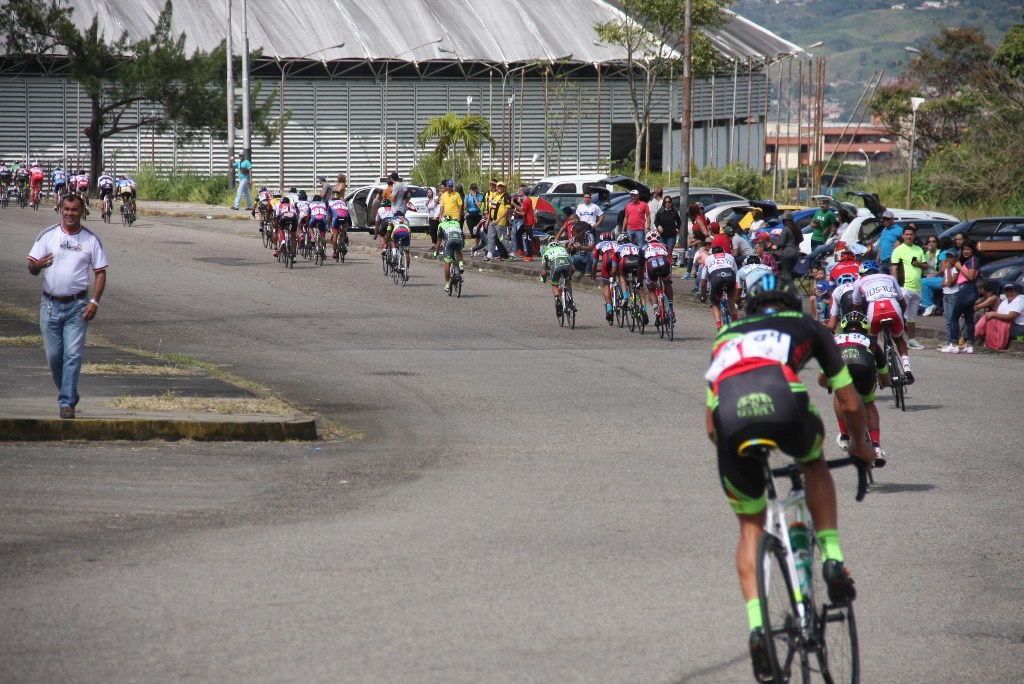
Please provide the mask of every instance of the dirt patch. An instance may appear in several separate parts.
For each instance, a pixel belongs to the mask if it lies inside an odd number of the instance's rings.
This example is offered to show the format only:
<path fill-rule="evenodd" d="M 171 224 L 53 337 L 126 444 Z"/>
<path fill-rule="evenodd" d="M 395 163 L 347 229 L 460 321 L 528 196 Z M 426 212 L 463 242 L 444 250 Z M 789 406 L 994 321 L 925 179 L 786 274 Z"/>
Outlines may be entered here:
<path fill-rule="evenodd" d="M 172 393 L 155 396 L 120 396 L 106 403 L 113 407 L 127 410 L 146 411 L 189 412 L 216 413 L 225 415 L 244 414 L 292 415 L 292 412 L 286 404 L 272 397 L 262 398 L 182 397 Z"/>

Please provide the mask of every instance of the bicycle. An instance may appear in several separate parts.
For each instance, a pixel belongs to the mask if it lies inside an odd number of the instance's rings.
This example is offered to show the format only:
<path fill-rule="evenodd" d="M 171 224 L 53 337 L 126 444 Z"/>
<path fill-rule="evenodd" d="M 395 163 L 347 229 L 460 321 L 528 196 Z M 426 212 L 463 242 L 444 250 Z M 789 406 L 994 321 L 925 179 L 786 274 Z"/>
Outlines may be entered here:
<path fill-rule="evenodd" d="M 23 209 L 28 206 L 28 194 L 24 185 L 20 185 L 18 189 L 18 202 L 19 206 Z"/>
<path fill-rule="evenodd" d="M 274 239 L 274 235 L 272 214 L 261 207 L 259 229 L 264 247 L 269 248 L 273 246 Z"/>
<path fill-rule="evenodd" d="M 906 375 L 899 355 L 892 338 L 891 329 L 892 318 L 886 318 L 881 321 L 882 330 L 881 334 L 884 355 L 889 366 L 890 378 L 890 387 L 896 408 L 906 411 L 905 395 Z"/>
<path fill-rule="evenodd" d="M 386 277 L 391 274 L 391 266 L 393 262 L 391 254 L 393 247 L 389 245 L 381 252 L 381 256 L 383 271 Z"/>
<path fill-rule="evenodd" d="M 828 602 L 828 593 L 821 571 L 820 551 L 807 504 L 802 475 L 798 464 L 792 463 L 780 468 L 770 468 L 769 457 L 779 446 L 771 440 L 753 439 L 742 444 L 739 451 L 742 457 L 757 459 L 762 464 L 767 490 L 764 530 L 759 541 L 757 560 L 757 584 L 762 613 L 765 643 L 775 682 L 789 682 L 793 666 L 798 667 L 802 683 L 810 683 L 812 673 L 817 673 L 828 684 L 856 684 L 859 680 L 859 643 L 852 603 L 834 604 Z M 852 465 L 858 468 L 857 501 L 862 501 L 867 491 L 867 469 L 855 456 L 826 461 L 829 469 Z M 792 485 L 790 493 L 779 500 L 774 477 L 787 477 Z"/>
<path fill-rule="evenodd" d="M 285 229 L 285 237 L 283 242 L 279 249 L 278 256 L 278 260 L 283 263 L 286 269 L 293 269 L 296 258 L 296 236 L 292 231 Z"/>
<path fill-rule="evenodd" d="M 324 264 L 326 260 L 326 252 L 324 236 L 323 234 L 318 234 L 315 244 L 315 250 L 314 263 L 319 266 Z"/>
<path fill-rule="evenodd" d="M 667 334 L 671 342 L 674 338 L 675 315 L 665 292 L 663 277 L 659 277 L 656 283 L 654 294 L 654 303 L 655 325 L 662 340 Z"/>
<path fill-rule="evenodd" d="M 567 277 L 563 275 L 559 277 L 558 286 L 558 294 L 561 305 L 557 313 L 560 327 L 564 327 L 567 321 L 571 330 L 575 328 L 576 316 L 577 311 L 572 296 L 571 291 L 567 286 Z"/>
<path fill-rule="evenodd" d="M 389 252 L 392 256 L 392 260 L 390 266 L 394 283 L 405 286 L 409 279 L 408 268 L 405 263 L 405 252 L 402 244 L 396 244 L 389 248 Z"/>
<path fill-rule="evenodd" d="M 722 325 L 724 327 L 730 324 L 733 320 L 728 300 L 728 296 L 723 292 L 719 299 L 718 305 L 720 310 Z"/>
<path fill-rule="evenodd" d="M 635 332 L 638 328 L 641 335 L 644 334 L 645 326 L 643 315 L 644 311 L 640 295 L 637 279 L 635 273 L 630 273 L 627 277 L 627 290 L 626 294 L 629 311 L 628 319 L 630 332 Z"/>
<path fill-rule="evenodd" d="M 104 222 L 110 223 L 112 212 L 112 199 L 110 196 L 106 196 L 103 201 L 103 209 L 101 213 L 101 217 Z"/>
<path fill-rule="evenodd" d="M 33 210 L 38 211 L 39 206 L 41 197 L 41 189 L 37 188 L 33 188 L 31 203 L 30 203 Z"/>
<path fill-rule="evenodd" d="M 451 278 L 450 276 L 448 295 L 452 296 L 453 293 L 457 299 L 461 297 L 462 286 L 464 281 L 464 276 L 457 264 L 453 263 L 451 266 Z"/>
<path fill-rule="evenodd" d="M 618 277 L 614 277 L 613 282 L 613 289 L 612 293 L 613 303 L 614 321 L 620 329 L 624 327 L 629 311 L 628 301 L 626 293 L 623 291 L 621 283 Z"/>
<path fill-rule="evenodd" d="M 5 186 L 0 188 L 0 208 L 6 209 L 9 205 L 11 188 Z"/>

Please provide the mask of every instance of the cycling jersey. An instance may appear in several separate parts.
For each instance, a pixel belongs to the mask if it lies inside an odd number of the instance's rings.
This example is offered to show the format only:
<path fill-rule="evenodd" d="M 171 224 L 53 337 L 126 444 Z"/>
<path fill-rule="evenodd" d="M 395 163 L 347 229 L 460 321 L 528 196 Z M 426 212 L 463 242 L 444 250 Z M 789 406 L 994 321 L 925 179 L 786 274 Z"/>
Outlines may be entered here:
<path fill-rule="evenodd" d="M 797 375 L 810 358 L 816 359 L 834 390 L 850 385 L 852 378 L 835 343 L 826 329 L 813 319 L 796 311 L 752 316 L 735 322 L 721 330 L 716 338 L 711 364 L 704 377 L 708 382 L 707 405 L 712 411 L 720 479 L 728 500 L 737 513 L 756 514 L 765 508 L 764 480 L 761 465 L 754 459 L 738 457 L 739 447 L 748 440 L 760 438 L 774 440 L 781 450 L 802 462 L 809 462 L 821 457 L 824 427 L 820 417 L 810 404 L 806 389 Z"/>
<path fill-rule="evenodd" d="M 101 188 L 111 189 L 114 187 L 115 183 L 114 179 L 108 175 L 101 175 L 97 181 L 97 186 Z"/>
<path fill-rule="evenodd" d="M 297 216 L 297 212 L 295 207 L 289 203 L 280 203 L 276 210 L 276 216 L 280 219 L 295 219 Z"/>
<path fill-rule="evenodd" d="M 386 224 L 392 217 L 392 211 L 391 207 L 382 207 L 384 206 L 378 208 L 376 219 L 380 224 Z"/>
<path fill-rule="evenodd" d="M 294 204 L 296 210 L 300 218 L 309 217 L 310 213 L 310 202 L 306 200 L 300 200 Z"/>
<path fill-rule="evenodd" d="M 745 265 L 739 269 L 736 275 L 737 282 L 743 286 L 744 292 L 748 291 L 758 280 L 766 275 L 773 273 L 772 269 L 768 266 L 761 263 Z"/>
<path fill-rule="evenodd" d="M 628 242 L 617 246 L 613 259 L 615 265 L 621 274 L 633 273 L 637 273 L 640 262 L 640 250 L 634 243 Z"/>
<path fill-rule="evenodd" d="M 116 181 L 116 189 L 118 195 L 130 195 L 134 198 L 136 195 L 136 188 L 135 183 L 132 179 L 124 178 Z"/>
<path fill-rule="evenodd" d="M 865 402 L 873 401 L 876 384 L 876 375 L 889 373 L 884 353 L 875 341 L 862 333 L 852 332 L 837 335 L 834 339 L 842 357 L 851 375 L 853 383 L 859 394 Z"/>
<path fill-rule="evenodd" d="M 617 244 L 611 240 L 603 240 L 596 244 L 592 252 L 592 257 L 596 265 L 595 270 L 600 267 L 600 277 L 608 280 L 611 276 L 611 270 Z"/>
<path fill-rule="evenodd" d="M 308 209 L 310 220 L 310 226 L 322 232 L 326 232 L 327 228 L 327 205 L 321 201 L 314 201 L 309 203 Z"/>
<path fill-rule="evenodd" d="M 460 223 L 456 220 L 441 222 L 438 227 L 439 234 L 443 236 L 445 243 L 453 241 L 461 243 L 465 240 Z"/>
<path fill-rule="evenodd" d="M 342 221 L 348 218 L 348 210 L 347 203 L 341 198 L 331 199 L 328 203 L 328 207 L 332 217 L 332 226 L 336 228 L 340 228 Z"/>
<path fill-rule="evenodd" d="M 257 201 L 265 206 L 270 206 L 273 199 L 273 194 L 269 191 L 260 191 L 257 196 Z"/>
<path fill-rule="evenodd" d="M 411 243 L 411 229 L 407 219 L 402 215 L 392 218 L 389 223 L 390 239 L 396 243 L 408 248 Z"/>
<path fill-rule="evenodd" d="M 571 257 L 568 251 L 563 246 L 558 243 L 553 243 L 546 248 L 542 253 L 542 267 L 549 271 L 548 276 L 553 284 L 563 277 L 568 278 L 571 271 Z"/>
<path fill-rule="evenodd" d="M 643 261 L 645 265 L 645 275 L 647 286 L 653 287 L 659 276 L 663 278 L 667 283 L 671 283 L 671 256 L 665 246 L 658 242 L 649 242 L 644 245 L 642 249 Z"/>
<path fill-rule="evenodd" d="M 0 179 L 7 181 L 11 180 L 12 173 L 11 168 L 6 165 L 0 165 Z"/>
<path fill-rule="evenodd" d="M 903 335 L 904 321 L 902 309 L 898 302 L 905 300 L 902 289 L 892 275 L 878 273 L 864 276 L 854 284 L 852 302 L 855 307 L 866 305 L 866 313 L 870 327 L 870 334 L 876 335 L 881 331 L 883 320 L 889 320 L 892 336 L 897 338 Z"/>
<path fill-rule="evenodd" d="M 833 290 L 829 315 L 841 318 L 852 311 L 857 310 L 863 311 L 863 307 L 859 308 L 853 304 L 853 291 L 855 287 L 855 283 L 844 283 L 839 285 Z"/>
<path fill-rule="evenodd" d="M 36 186 L 41 186 L 45 175 L 41 166 L 35 165 L 30 168 L 29 174 L 31 178 L 32 184 Z"/>
<path fill-rule="evenodd" d="M 76 177 L 77 186 L 79 191 L 83 192 L 87 191 L 90 182 L 90 178 L 89 174 L 81 174 Z"/>

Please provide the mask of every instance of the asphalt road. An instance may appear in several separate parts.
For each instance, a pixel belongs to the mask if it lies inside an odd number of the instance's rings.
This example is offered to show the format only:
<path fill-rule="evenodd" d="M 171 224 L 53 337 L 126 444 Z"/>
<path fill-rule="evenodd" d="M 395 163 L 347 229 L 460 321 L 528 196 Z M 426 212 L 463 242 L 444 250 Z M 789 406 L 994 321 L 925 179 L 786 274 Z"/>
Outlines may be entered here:
<path fill-rule="evenodd" d="M 415 263 L 408 288 L 384 279 L 376 255 L 353 252 L 345 265 L 280 267 L 259 244 L 250 223 L 145 218 L 131 229 L 96 224 L 112 263 L 102 309 L 90 332 L 124 345 L 190 355 L 270 386 L 287 399 L 364 435 L 362 439 L 261 445 L 181 443 L 1 444 L 0 456 L 0 682 L 30 681 L 617 682 L 749 682 L 745 611 L 733 568 L 736 525 L 718 484 L 712 448 L 703 433 L 703 382 L 712 329 L 707 310 L 683 309 L 676 343 L 607 327 L 595 293 L 578 293 L 582 311 L 576 331 L 557 328 L 548 288 L 527 280 L 469 272 L 462 300 L 444 297 L 437 265 Z M 1024 680 L 1020 414 L 1021 360 L 992 355 L 946 357 L 932 350 L 914 355 L 918 378 L 903 415 L 882 401 L 883 439 L 891 460 L 864 504 L 853 502 L 853 473 L 837 473 L 844 550 L 857 581 L 863 671 L 866 682 L 1007 682 Z M 0 300 L 32 309 L 40 285 L 24 268 L 24 256 L 50 212 L 0 211 Z M 817 407 L 830 416 L 828 396 L 813 392 Z"/>

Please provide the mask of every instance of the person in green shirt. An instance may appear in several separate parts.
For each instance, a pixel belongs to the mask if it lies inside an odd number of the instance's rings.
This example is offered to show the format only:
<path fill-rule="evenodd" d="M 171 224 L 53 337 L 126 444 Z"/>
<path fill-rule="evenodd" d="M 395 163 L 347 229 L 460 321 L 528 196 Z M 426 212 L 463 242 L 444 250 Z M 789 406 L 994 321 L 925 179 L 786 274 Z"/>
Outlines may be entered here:
<path fill-rule="evenodd" d="M 838 224 L 837 218 L 834 212 L 829 208 L 829 204 L 827 200 L 823 199 L 820 203 L 820 207 L 812 217 L 811 222 L 812 229 L 811 242 L 811 247 L 812 251 L 819 246 L 823 245 L 826 240 L 831 236 Z"/>
<path fill-rule="evenodd" d="M 907 346 L 912 349 L 921 349 L 925 348 L 915 339 L 916 316 L 921 300 L 922 273 L 927 261 L 923 250 L 915 241 L 917 232 L 915 224 L 909 224 L 904 228 L 901 238 L 901 243 L 897 245 L 892 254 L 891 260 L 892 264 L 891 274 L 901 284 L 907 305 L 905 315 L 908 341 Z M 899 273 L 902 266 L 903 276 L 901 281 Z"/>

